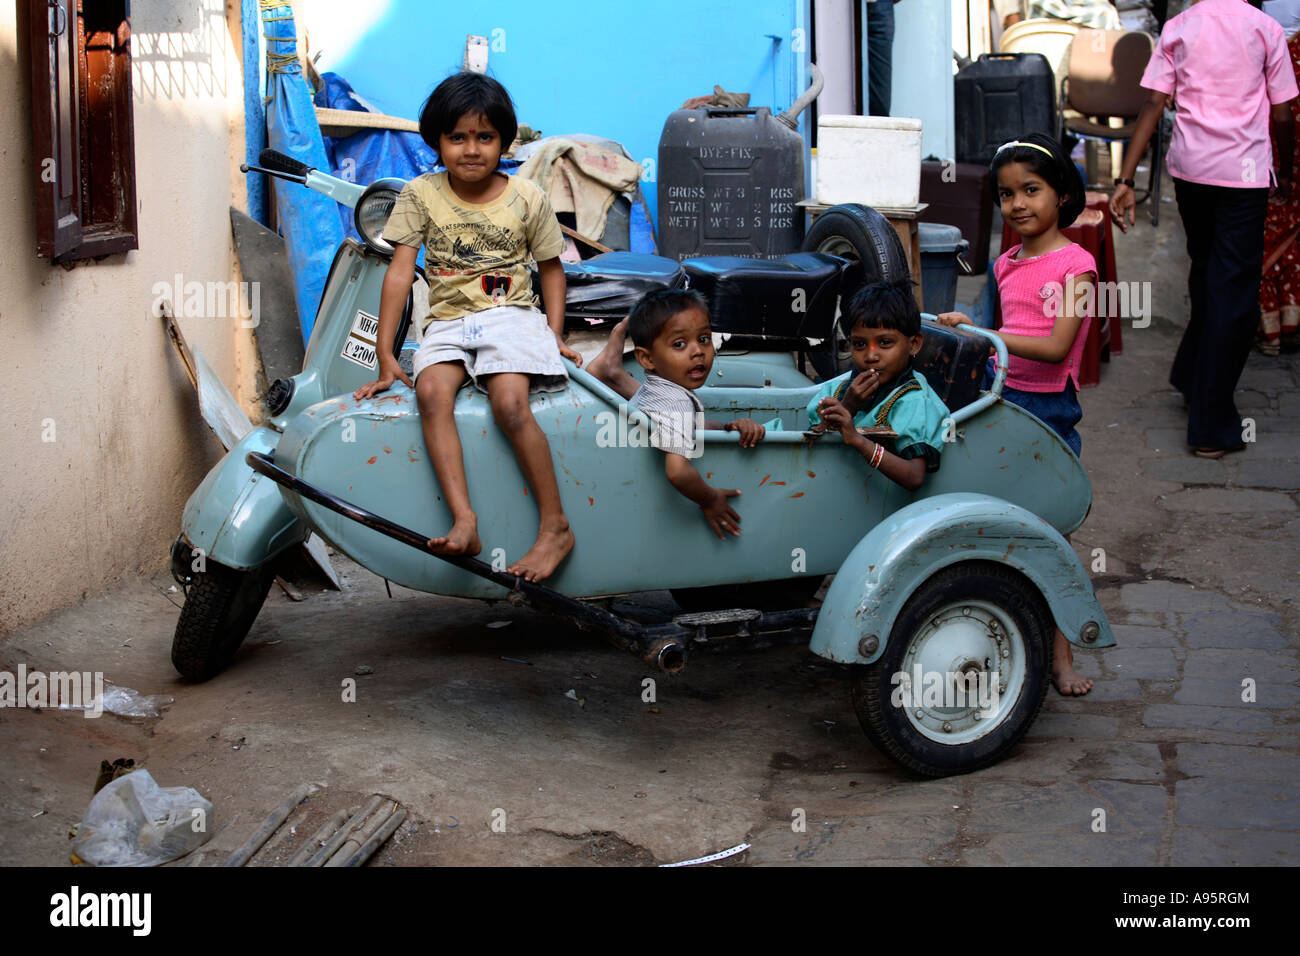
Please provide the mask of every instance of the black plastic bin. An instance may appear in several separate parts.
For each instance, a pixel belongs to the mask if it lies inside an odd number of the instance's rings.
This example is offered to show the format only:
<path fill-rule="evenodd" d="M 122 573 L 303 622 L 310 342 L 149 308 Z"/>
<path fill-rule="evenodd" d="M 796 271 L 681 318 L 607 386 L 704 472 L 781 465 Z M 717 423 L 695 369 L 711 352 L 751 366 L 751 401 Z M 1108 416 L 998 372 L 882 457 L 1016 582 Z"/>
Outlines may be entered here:
<path fill-rule="evenodd" d="M 1054 76 L 1048 60 L 1039 53 L 1000 53 L 983 55 L 957 73 L 954 79 L 957 155 L 957 162 L 989 164 L 999 146 L 1032 131 L 1055 135 L 1055 109 Z"/>

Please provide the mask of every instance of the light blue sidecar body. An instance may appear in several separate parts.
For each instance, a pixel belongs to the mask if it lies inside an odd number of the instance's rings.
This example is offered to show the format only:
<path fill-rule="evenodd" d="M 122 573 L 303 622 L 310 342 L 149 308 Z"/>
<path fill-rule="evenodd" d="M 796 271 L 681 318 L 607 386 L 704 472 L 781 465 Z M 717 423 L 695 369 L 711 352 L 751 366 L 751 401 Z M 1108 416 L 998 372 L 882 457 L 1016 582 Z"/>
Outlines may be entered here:
<path fill-rule="evenodd" d="M 532 412 L 549 441 L 565 510 L 578 541 L 574 551 L 547 584 L 570 596 L 594 597 L 643 590 L 775 580 L 837 572 L 866 536 L 913 503 L 962 492 L 961 530 L 946 543 L 960 552 L 964 538 L 981 557 L 977 500 L 993 519 L 1013 507 L 1035 519 L 1025 532 L 1057 549 L 1054 564 L 1079 563 L 1059 535 L 1077 529 L 1086 515 L 1092 492 L 1084 470 L 1059 438 L 1031 415 L 999 401 L 952 427 L 940 469 L 912 494 L 872 470 L 834 435 L 808 443 L 806 407 L 816 387 L 705 387 L 698 392 L 711 419 L 781 420 L 756 449 L 741 449 L 734 433 L 706 432 L 696 467 L 711 485 L 741 490 L 733 505 L 742 517 L 742 536 L 719 540 L 709 529 L 697 507 L 674 490 L 664 475 L 663 454 L 648 446 L 648 433 L 637 411 L 586 372 L 574 369 L 567 391 L 534 396 Z M 288 423 L 275 453 L 277 464 L 309 483 L 430 537 L 444 531 L 452 521 L 428 460 L 413 392 L 398 384 L 382 396 L 359 402 L 345 396 L 313 404 Z M 468 387 L 459 394 L 456 414 L 472 501 L 479 516 L 484 560 L 503 568 L 532 545 L 538 516 L 510 447 L 493 421 L 486 395 Z M 373 572 L 412 589 L 465 597 L 501 597 L 501 587 L 402 544 L 285 490 L 289 508 L 330 543 Z M 1070 587 L 1061 604 L 1062 617 L 1103 621 L 1090 588 Z M 1062 578 L 1046 573 L 1032 577 L 1046 588 L 1058 587 Z M 788 376 L 776 358 L 771 380 Z M 755 377 L 752 363 L 732 376 Z M 909 570 L 909 580 L 927 561 L 920 557 Z M 950 562 L 935 554 L 931 572 Z"/>

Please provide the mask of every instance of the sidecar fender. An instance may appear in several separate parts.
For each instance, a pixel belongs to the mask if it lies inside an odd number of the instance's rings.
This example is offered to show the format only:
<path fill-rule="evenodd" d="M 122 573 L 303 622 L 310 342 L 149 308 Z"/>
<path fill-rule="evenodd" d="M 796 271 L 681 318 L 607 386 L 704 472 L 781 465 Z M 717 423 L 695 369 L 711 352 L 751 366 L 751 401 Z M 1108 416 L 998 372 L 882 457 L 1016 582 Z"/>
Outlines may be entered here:
<path fill-rule="evenodd" d="M 248 570 L 258 567 L 286 549 L 307 540 L 309 529 L 287 508 L 277 484 L 251 471 L 244 458 L 250 451 L 273 452 L 280 435 L 265 427 L 255 429 L 237 443 L 209 473 L 188 500 L 183 513 L 181 534 L 186 543 L 209 559 L 238 570 Z"/>
<path fill-rule="evenodd" d="M 837 663 L 870 664 L 882 655 L 896 620 L 910 596 L 931 576 L 949 565 L 971 561 L 992 561 L 1021 572 L 1042 594 L 1058 627 L 1072 644 L 1090 648 L 1110 646 L 1116 642 L 1085 570 L 1069 543 L 1049 524 L 1026 509 L 992 496 L 953 492 L 913 502 L 882 521 L 857 544 L 840 567 L 827 594 L 809 645 L 812 651 Z"/>

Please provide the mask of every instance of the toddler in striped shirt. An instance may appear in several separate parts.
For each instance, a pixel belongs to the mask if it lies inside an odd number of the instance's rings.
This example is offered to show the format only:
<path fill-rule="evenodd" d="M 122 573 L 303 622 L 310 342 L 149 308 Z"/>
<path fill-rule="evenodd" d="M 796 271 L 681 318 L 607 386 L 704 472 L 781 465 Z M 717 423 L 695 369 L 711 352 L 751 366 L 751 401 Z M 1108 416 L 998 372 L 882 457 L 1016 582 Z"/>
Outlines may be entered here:
<path fill-rule="evenodd" d="M 700 455 L 697 432 L 700 428 L 739 432 L 741 448 L 753 448 L 765 435 L 765 427 L 745 417 L 724 423 L 704 421 L 703 405 L 694 393 L 707 380 L 715 355 L 707 303 L 697 291 L 673 289 L 649 292 L 613 331 L 604 350 L 589 365 L 587 370 L 645 413 L 652 423 L 651 444 L 665 452 L 665 473 L 670 482 L 680 493 L 698 505 L 712 530 L 722 539 L 726 533 L 740 535 L 740 518 L 728 500 L 742 493 L 737 489 L 719 489 L 708 485 L 688 459 Z M 630 333 L 638 362 L 646 371 L 645 384 L 639 383 L 623 366 L 624 343 Z"/>

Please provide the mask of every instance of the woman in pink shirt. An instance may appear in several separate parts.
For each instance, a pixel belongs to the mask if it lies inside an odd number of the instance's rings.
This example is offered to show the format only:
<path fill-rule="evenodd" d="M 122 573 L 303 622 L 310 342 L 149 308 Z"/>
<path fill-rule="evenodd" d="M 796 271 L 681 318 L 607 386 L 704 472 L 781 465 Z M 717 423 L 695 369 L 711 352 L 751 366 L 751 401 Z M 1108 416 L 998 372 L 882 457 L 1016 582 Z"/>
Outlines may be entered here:
<path fill-rule="evenodd" d="M 1265 220 L 1272 168 L 1269 122 L 1273 123 L 1282 155 L 1292 155 L 1295 125 L 1288 102 L 1300 95 L 1281 26 L 1243 0 L 1203 0 L 1167 23 L 1141 81 L 1151 93 L 1140 114 L 1110 203 L 1112 216 L 1123 230 L 1134 223 L 1133 176 L 1166 105 L 1173 99 L 1177 115 L 1167 161 L 1188 241 L 1190 317 L 1171 370 L 1170 382 L 1183 393 L 1189 410 L 1188 442 L 1196 455 L 1213 459 L 1244 448 L 1242 422 L 1232 397 L 1260 320 L 1259 304 Z M 1291 191 L 1289 166 L 1277 173 L 1277 194 L 1285 198 Z"/>
<path fill-rule="evenodd" d="M 1077 397 L 1080 361 L 1090 319 L 1096 268 L 1092 255 L 1060 233 L 1084 210 L 1085 187 L 1077 169 L 1057 141 L 1037 132 L 1000 147 L 991 163 L 991 176 L 1003 216 L 1023 240 L 1000 255 L 994 269 L 1003 322 L 998 332 L 1011 356 L 1001 397 L 1027 410 L 1055 430 L 1077 456 L 1082 448 L 1075 426 L 1083 415 Z M 1070 645 L 1058 628 L 1054 638 L 1053 677 L 1059 692 L 1066 696 L 1087 694 L 1093 683 L 1075 670 Z M 940 322 L 953 326 L 970 320 L 964 314 L 953 312 L 937 316 Z"/>

